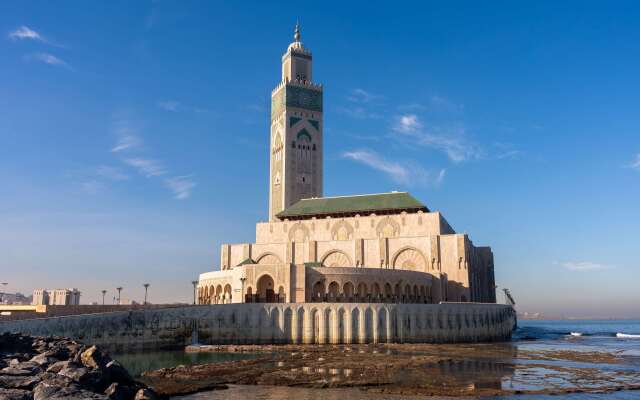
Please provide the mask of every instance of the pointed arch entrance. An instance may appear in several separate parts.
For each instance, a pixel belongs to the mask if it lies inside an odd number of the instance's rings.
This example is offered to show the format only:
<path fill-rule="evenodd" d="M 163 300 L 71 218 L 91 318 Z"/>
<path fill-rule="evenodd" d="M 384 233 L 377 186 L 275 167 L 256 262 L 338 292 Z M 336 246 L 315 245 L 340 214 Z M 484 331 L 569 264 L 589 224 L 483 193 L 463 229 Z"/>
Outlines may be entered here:
<path fill-rule="evenodd" d="M 258 297 L 258 302 L 275 302 L 274 283 L 273 279 L 270 275 L 266 274 L 260 277 L 257 282 L 257 289 L 256 293 Z"/>

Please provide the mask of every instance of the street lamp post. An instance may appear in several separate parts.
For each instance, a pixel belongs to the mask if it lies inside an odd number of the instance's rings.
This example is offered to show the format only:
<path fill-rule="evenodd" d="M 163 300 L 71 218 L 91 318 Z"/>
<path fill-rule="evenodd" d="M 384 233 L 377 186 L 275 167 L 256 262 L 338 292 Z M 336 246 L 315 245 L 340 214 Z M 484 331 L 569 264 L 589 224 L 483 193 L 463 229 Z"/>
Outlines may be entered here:
<path fill-rule="evenodd" d="M 102 295 L 102 305 L 106 304 L 105 303 L 105 296 L 107 292 L 106 290 L 103 290 L 101 291 Z"/>
<path fill-rule="evenodd" d="M 148 283 L 147 283 L 143 284 L 143 285 L 145 289 L 144 303 L 142 304 L 146 305 L 147 303 L 147 299 L 148 287 L 151 285 Z"/>
<path fill-rule="evenodd" d="M 116 289 L 118 292 L 117 304 L 120 305 L 121 305 L 121 290 L 124 288 L 122 287 L 117 287 Z"/>
<path fill-rule="evenodd" d="M 198 282 L 198 281 L 195 280 L 191 282 L 193 286 L 193 305 L 196 305 L 196 290 Z"/>

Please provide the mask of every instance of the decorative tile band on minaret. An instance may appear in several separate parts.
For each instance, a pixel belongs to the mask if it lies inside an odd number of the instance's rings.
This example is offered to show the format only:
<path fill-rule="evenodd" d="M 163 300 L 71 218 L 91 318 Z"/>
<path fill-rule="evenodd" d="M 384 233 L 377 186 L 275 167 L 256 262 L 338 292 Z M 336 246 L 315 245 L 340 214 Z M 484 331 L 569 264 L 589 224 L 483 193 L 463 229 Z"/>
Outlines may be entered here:
<path fill-rule="evenodd" d="M 312 83 L 312 54 L 301 42 L 300 24 L 296 23 L 294 34 L 294 40 L 288 47 L 282 58 L 282 79 L 273 91 L 271 108 L 269 218 L 272 222 L 277 220 L 277 214 L 301 199 L 322 196 L 323 176 L 323 86 Z"/>

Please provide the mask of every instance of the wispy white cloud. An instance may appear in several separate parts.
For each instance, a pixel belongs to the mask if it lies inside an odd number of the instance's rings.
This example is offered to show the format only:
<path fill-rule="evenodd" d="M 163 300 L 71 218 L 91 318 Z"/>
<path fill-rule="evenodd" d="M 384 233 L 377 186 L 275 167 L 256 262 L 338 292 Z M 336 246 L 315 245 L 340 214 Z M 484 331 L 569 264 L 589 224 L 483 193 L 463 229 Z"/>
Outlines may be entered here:
<path fill-rule="evenodd" d="M 165 184 L 173 191 L 175 199 L 182 200 L 189 198 L 193 189 L 197 184 L 190 176 L 176 176 L 178 177 L 169 178 L 165 180 Z"/>
<path fill-rule="evenodd" d="M 122 161 L 128 165 L 138 170 L 139 173 L 147 177 L 151 177 L 164 175 L 167 172 L 163 165 L 158 161 L 153 159 L 141 158 L 126 158 Z"/>
<path fill-rule="evenodd" d="M 338 107 L 338 112 L 357 119 L 381 119 L 381 114 L 374 110 L 374 103 L 383 98 L 383 96 L 369 92 L 360 88 L 350 90 L 346 97 L 346 98 L 350 104 L 344 106 Z"/>
<path fill-rule="evenodd" d="M 121 136 L 118 140 L 116 144 L 111 150 L 113 153 L 121 152 L 128 149 L 139 146 L 141 144 L 141 140 L 137 136 L 133 135 L 124 135 L 126 136 Z"/>
<path fill-rule="evenodd" d="M 129 180 L 130 176 L 124 172 L 121 168 L 103 165 L 96 168 L 96 174 L 101 177 L 113 181 L 120 181 Z"/>
<path fill-rule="evenodd" d="M 355 150 L 342 153 L 342 157 L 360 163 L 378 171 L 382 172 L 398 183 L 410 186 L 420 184 L 433 184 L 438 185 L 443 181 L 446 171 L 442 169 L 436 172 L 427 171 L 418 165 L 388 160 L 371 150 Z"/>
<path fill-rule="evenodd" d="M 363 150 L 355 150 L 357 151 L 344 152 L 342 157 L 361 163 L 389 175 L 395 182 L 405 183 L 409 181 L 410 174 L 408 169 L 397 162 L 393 162 L 386 160 L 373 151 Z"/>
<path fill-rule="evenodd" d="M 136 122 L 135 118 L 131 118 L 130 112 L 126 110 L 121 110 L 113 116 L 113 132 L 117 138 L 117 143 L 111 150 L 124 165 L 133 169 L 139 174 L 149 179 L 153 178 L 164 177 L 161 182 L 172 191 L 174 198 L 181 200 L 189 198 L 196 183 L 189 175 L 168 177 L 172 171 L 160 160 L 146 156 L 151 150 L 147 148 L 142 148 L 142 138 L 140 124 Z M 130 180 L 127 170 L 108 166 L 101 166 L 98 170 L 98 175 L 104 179 L 115 181 Z"/>
<path fill-rule="evenodd" d="M 635 158 L 629 166 L 629 167 L 638 171 L 640 171 L 640 153 L 638 153 Z"/>
<path fill-rule="evenodd" d="M 158 106 L 164 110 L 167 111 L 173 112 L 177 112 L 180 106 L 180 102 L 173 100 L 164 100 L 158 102 Z"/>
<path fill-rule="evenodd" d="M 43 52 L 37 52 L 39 53 L 34 53 L 26 57 L 29 59 L 31 59 L 50 65 L 55 66 L 59 66 L 64 67 L 71 70 L 74 69 L 68 63 L 61 59 L 49 53 Z"/>
<path fill-rule="evenodd" d="M 609 269 L 612 267 L 609 265 L 587 261 L 576 262 L 574 261 L 569 261 L 559 264 L 564 268 L 573 271 L 587 271 L 598 270 Z"/>
<path fill-rule="evenodd" d="M 445 130 L 441 128 L 426 129 L 416 114 L 405 114 L 397 117 L 392 129 L 406 139 L 411 139 L 413 144 L 437 149 L 445 153 L 452 162 L 458 163 L 472 159 L 476 159 L 482 157 L 482 152 L 481 148 L 470 141 L 466 136 L 464 128 L 449 128 Z"/>
<path fill-rule="evenodd" d="M 116 144 L 110 151 L 114 153 L 118 153 L 140 147 L 143 144 L 138 132 L 138 128 L 130 121 L 130 119 L 123 115 L 118 115 L 114 118 L 112 131 L 117 138 Z"/>
<path fill-rule="evenodd" d="M 350 106 L 348 107 L 338 107 L 337 110 L 338 112 L 349 116 L 353 118 L 360 119 L 379 119 L 383 116 L 366 108 L 361 106 Z"/>
<path fill-rule="evenodd" d="M 368 103 L 378 99 L 382 98 L 382 96 L 377 94 L 372 93 L 360 88 L 355 88 L 357 89 L 352 89 L 346 98 L 350 101 L 356 103 Z"/>
<path fill-rule="evenodd" d="M 508 143 L 503 143 L 497 142 L 493 144 L 493 149 L 494 157 L 498 159 L 516 159 L 520 157 L 524 154 L 521 150 L 515 148 L 512 144 Z"/>
<path fill-rule="evenodd" d="M 407 115 L 402 115 L 398 117 L 393 129 L 398 132 L 405 133 L 411 133 L 416 132 L 422 128 L 422 124 L 418 119 L 417 115 L 413 114 L 405 114 Z"/>
<path fill-rule="evenodd" d="M 19 40 L 25 39 L 41 41 L 45 41 L 43 37 L 37 32 L 26 26 L 22 26 L 11 32 L 7 35 L 14 40 L 20 39 Z"/>

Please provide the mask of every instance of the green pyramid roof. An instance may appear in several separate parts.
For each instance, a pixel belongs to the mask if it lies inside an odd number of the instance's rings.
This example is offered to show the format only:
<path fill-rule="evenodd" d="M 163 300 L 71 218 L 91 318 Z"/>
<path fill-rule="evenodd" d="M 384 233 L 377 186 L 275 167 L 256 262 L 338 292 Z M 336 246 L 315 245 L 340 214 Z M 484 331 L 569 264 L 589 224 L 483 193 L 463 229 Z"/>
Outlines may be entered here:
<path fill-rule="evenodd" d="M 278 219 L 293 218 L 291 219 L 329 216 L 349 214 L 363 214 L 406 211 L 411 212 L 422 211 L 429 212 L 428 208 L 423 204 L 417 200 L 407 192 L 393 192 L 389 193 L 348 196 L 303 199 L 295 203 L 288 208 L 277 214 Z"/>
<path fill-rule="evenodd" d="M 248 265 L 256 264 L 256 262 L 250 258 L 248 258 L 244 260 L 237 266 Z"/>

